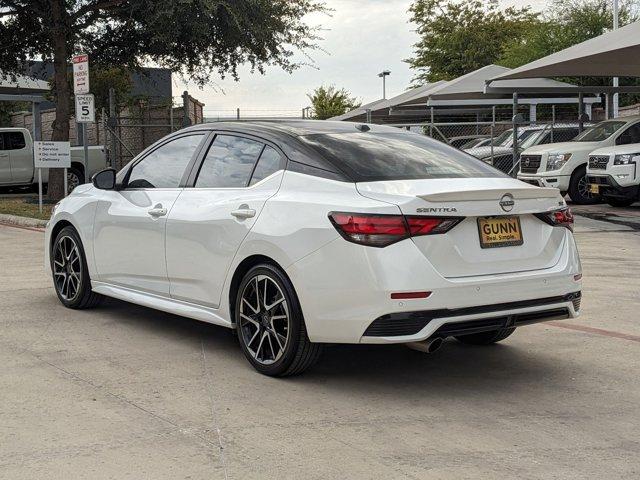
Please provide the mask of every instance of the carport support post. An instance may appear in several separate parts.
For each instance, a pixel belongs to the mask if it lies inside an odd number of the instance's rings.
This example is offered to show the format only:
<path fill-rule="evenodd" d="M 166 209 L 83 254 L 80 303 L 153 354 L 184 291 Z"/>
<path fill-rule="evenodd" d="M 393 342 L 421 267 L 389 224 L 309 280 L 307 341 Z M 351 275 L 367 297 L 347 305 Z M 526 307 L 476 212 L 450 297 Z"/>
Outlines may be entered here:
<path fill-rule="evenodd" d="M 32 132 L 34 141 L 41 141 L 41 136 L 42 128 L 41 123 L 40 102 L 32 102 Z M 42 215 L 43 207 L 43 190 L 41 168 L 38 168 L 38 187 L 39 207 L 39 211 Z"/>
<path fill-rule="evenodd" d="M 116 108 L 115 89 L 110 87 L 109 92 L 109 120 L 107 123 L 109 127 L 115 130 L 116 118 Z M 114 130 L 110 132 L 111 150 L 111 154 L 109 158 L 110 167 L 117 167 L 116 162 L 116 157 L 117 141 Z M 173 132 L 173 118 L 171 121 L 171 132 Z M 171 117 L 173 114 L 173 109 L 171 106 Z"/>
<path fill-rule="evenodd" d="M 583 93 L 579 93 L 578 96 L 578 125 L 579 133 L 583 132 L 584 126 L 583 122 L 584 106 L 584 97 Z"/>
<path fill-rule="evenodd" d="M 513 116 L 512 120 L 513 130 L 512 147 L 513 151 L 512 160 L 512 169 L 514 168 L 517 162 L 518 152 L 518 144 L 517 146 L 518 140 L 517 124 L 518 104 L 518 94 L 514 92 L 513 95 L 513 111 L 512 109 Z"/>

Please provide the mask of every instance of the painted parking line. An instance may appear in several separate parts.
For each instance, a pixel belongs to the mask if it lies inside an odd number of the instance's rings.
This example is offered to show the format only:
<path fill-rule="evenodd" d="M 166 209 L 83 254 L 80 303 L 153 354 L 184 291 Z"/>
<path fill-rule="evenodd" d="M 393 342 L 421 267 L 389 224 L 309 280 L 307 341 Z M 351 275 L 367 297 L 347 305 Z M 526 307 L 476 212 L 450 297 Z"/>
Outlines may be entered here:
<path fill-rule="evenodd" d="M 551 322 L 546 322 L 546 324 L 557 327 L 578 331 L 616 338 L 638 342 L 640 343 L 640 336 L 622 333 L 608 330 L 580 325 L 558 321 L 549 321 Z"/>

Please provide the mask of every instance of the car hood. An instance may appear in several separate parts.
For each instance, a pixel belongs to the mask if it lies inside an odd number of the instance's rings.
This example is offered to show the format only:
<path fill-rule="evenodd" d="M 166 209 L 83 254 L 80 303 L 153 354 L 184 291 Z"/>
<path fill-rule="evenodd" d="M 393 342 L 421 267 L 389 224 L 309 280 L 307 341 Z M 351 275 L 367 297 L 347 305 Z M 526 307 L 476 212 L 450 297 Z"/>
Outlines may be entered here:
<path fill-rule="evenodd" d="M 567 153 L 590 152 L 600 146 L 600 142 L 562 142 L 558 143 L 553 143 L 534 146 L 527 149 L 522 154 L 534 154 L 557 153 Z"/>
<path fill-rule="evenodd" d="M 634 154 L 640 152 L 640 143 L 634 143 L 625 145 L 611 146 L 603 147 L 592 151 L 589 155 L 601 155 L 622 154 Z"/>
<path fill-rule="evenodd" d="M 492 149 L 491 151 L 491 146 L 484 146 L 482 147 L 477 147 L 464 150 L 467 153 L 475 157 L 480 159 L 484 158 L 491 157 Z M 493 151 L 494 156 L 499 153 L 504 154 L 512 151 L 510 147 L 494 146 Z"/>

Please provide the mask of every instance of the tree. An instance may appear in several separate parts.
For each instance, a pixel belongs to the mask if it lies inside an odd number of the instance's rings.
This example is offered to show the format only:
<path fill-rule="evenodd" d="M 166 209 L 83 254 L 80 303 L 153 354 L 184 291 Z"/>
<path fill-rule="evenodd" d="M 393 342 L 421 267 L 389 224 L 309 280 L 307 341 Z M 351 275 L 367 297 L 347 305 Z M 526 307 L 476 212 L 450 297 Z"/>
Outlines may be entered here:
<path fill-rule="evenodd" d="M 498 0 L 481 1 L 477 0 L 415 0 L 409 10 L 412 22 L 416 24 L 420 40 L 414 45 L 415 53 L 413 57 L 405 61 L 418 72 L 413 81 L 415 85 L 442 80 L 449 80 L 496 62 L 501 56 L 506 44 L 520 38 L 530 27 L 538 22 L 538 15 L 531 12 L 529 7 L 519 8 L 510 7 L 503 11 L 499 9 Z"/>
<path fill-rule="evenodd" d="M 338 90 L 334 85 L 327 87 L 321 86 L 315 89 L 312 94 L 307 95 L 312 104 L 313 112 L 313 118 L 324 120 L 344 113 L 360 106 L 361 102 L 350 96 L 350 94 L 347 90 L 343 89 Z"/>
<path fill-rule="evenodd" d="M 70 58 L 75 53 L 88 53 L 92 65 L 101 68 L 113 67 L 138 68 L 145 62 L 151 62 L 183 74 L 198 85 L 206 84 L 213 74 L 238 78 L 237 66 L 247 63 L 262 74 L 267 65 L 276 65 L 289 72 L 301 65 L 293 58 L 296 51 L 316 48 L 317 30 L 304 22 L 303 17 L 309 13 L 326 10 L 320 0 L 180 0 L 0 0 L 0 63 L 4 74 L 22 74 L 28 61 L 37 58 L 54 63 L 54 72 L 56 113 L 52 138 L 56 141 L 68 141 L 71 90 L 66 80 Z M 56 169 L 50 172 L 49 197 L 55 199 L 62 197 L 62 170 Z"/>

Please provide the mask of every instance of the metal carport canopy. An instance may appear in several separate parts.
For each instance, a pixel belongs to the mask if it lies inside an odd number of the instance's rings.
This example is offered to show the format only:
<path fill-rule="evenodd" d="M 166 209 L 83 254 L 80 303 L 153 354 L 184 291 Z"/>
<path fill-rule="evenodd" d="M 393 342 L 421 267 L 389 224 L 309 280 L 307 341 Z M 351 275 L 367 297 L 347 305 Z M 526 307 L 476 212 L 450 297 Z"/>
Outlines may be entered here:
<path fill-rule="evenodd" d="M 509 71 L 493 77 L 491 82 L 501 80 L 546 77 L 581 76 L 614 77 L 640 77 L 640 21 L 609 32 Z"/>

